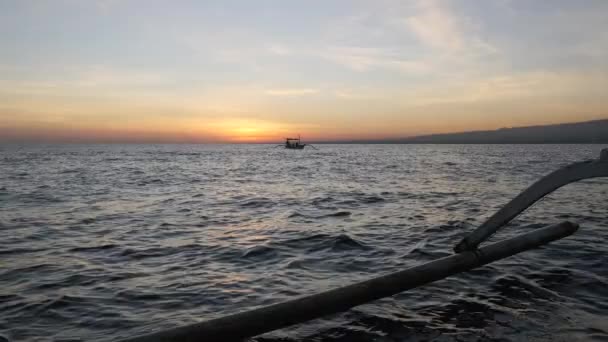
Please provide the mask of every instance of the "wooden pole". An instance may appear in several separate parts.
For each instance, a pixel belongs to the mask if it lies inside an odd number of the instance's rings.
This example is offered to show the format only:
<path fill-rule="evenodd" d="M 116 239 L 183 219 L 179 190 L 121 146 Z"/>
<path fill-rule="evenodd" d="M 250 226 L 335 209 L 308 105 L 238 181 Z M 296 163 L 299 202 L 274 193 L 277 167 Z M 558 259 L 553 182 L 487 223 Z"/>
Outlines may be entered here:
<path fill-rule="evenodd" d="M 495 233 L 499 229 L 525 210 L 543 197 L 563 186 L 580 180 L 598 177 L 608 177 L 608 149 L 604 149 L 601 153 L 600 158 L 596 160 L 574 163 L 553 172 L 537 181 L 509 202 L 480 226 L 456 245 L 454 249 L 458 253 L 469 250 L 475 250 L 479 244 Z"/>
<path fill-rule="evenodd" d="M 122 342 L 175 342 L 236 341 L 346 310 L 381 298 L 386 297 L 466 271 L 545 244 L 570 235 L 578 229 L 578 225 L 568 222 L 562 223 L 546 227 L 506 240 L 492 244 L 475 251 L 468 251 L 439 259 L 431 262 L 394 273 L 320 293 L 288 301 L 199 323 L 125 340 Z"/>

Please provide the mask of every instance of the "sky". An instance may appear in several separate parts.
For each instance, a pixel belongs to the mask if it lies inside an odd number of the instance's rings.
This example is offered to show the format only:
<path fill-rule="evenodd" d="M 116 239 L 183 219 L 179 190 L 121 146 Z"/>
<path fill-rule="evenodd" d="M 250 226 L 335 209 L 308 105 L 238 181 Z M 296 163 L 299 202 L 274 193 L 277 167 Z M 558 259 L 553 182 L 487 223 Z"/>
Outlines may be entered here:
<path fill-rule="evenodd" d="M 0 0 L 0 141 L 127 142 L 279 142 L 286 136 L 301 134 L 305 140 L 375 139 L 608 118 L 608 0 L 442 0 L 364 1 L 348 0 L 273 1 L 41 0 Z"/>

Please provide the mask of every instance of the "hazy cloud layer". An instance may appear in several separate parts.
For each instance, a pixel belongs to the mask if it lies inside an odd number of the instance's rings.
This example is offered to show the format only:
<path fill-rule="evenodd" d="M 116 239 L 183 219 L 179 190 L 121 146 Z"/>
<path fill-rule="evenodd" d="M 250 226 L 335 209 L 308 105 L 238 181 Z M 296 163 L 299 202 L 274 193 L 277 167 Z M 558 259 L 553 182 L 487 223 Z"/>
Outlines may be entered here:
<path fill-rule="evenodd" d="M 608 100 L 603 90 L 608 89 L 608 1 L 511 1 L 437 0 L 358 2 L 350 1 L 270 2 L 222 1 L 178 3 L 110 0 L 92 2 L 15 0 L 0 3 L 0 42 L 3 51 L 0 63 L 0 127 L 13 138 L 44 131 L 43 137 L 92 136 L 119 138 L 121 134 L 178 141 L 184 137 L 199 141 L 271 140 L 299 132 L 313 138 L 341 137 L 360 138 L 407 135 L 582 120 L 608 117 Z"/>

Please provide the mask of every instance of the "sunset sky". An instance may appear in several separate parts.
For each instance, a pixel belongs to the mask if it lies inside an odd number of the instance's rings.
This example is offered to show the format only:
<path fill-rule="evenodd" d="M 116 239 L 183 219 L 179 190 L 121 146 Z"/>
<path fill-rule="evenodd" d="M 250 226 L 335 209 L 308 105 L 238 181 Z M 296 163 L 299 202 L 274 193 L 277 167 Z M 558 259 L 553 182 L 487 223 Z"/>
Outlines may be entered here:
<path fill-rule="evenodd" d="M 140 1 L 118 0 L 92 1 L 54 1 L 0 0 L 0 141 L 250 142 L 279 141 L 286 135 L 301 134 L 308 140 L 381 138 L 608 118 L 608 0 L 379 1 Z"/>

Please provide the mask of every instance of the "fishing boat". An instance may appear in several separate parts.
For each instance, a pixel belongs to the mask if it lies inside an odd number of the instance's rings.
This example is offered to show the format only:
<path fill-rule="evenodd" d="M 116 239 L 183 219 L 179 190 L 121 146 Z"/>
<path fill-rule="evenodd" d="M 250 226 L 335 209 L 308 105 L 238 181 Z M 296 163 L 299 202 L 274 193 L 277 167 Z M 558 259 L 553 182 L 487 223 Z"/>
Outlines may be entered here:
<path fill-rule="evenodd" d="M 290 149 L 302 150 L 305 146 L 309 146 L 315 149 L 317 149 L 315 147 L 309 144 L 302 143 L 301 140 L 300 136 L 298 134 L 298 138 L 286 138 L 284 146 L 285 148 Z M 280 146 L 282 145 L 277 145 Z"/>

